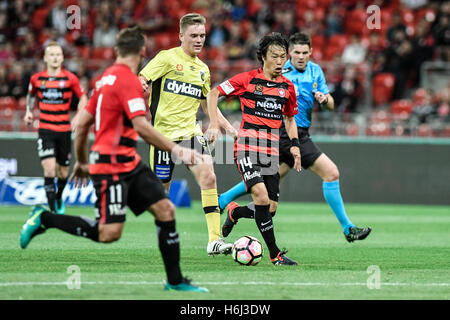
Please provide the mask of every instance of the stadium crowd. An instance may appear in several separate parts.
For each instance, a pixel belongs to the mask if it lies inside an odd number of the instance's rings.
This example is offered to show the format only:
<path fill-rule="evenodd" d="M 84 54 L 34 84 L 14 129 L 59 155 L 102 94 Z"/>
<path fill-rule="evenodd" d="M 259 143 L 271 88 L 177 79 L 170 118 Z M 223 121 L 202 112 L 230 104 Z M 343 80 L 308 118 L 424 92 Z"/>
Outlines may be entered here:
<path fill-rule="evenodd" d="M 450 81 L 438 88 L 421 87 L 421 69 L 425 61 L 438 61 L 448 65 L 450 61 L 450 2 L 419 0 L 368 1 L 346 0 L 293 0 L 280 2 L 272 0 L 148 0 L 142 1 L 76 0 L 0 0 L 0 131 L 17 131 L 37 130 L 28 128 L 21 121 L 25 108 L 25 98 L 31 74 L 44 69 L 42 59 L 44 47 L 48 41 L 55 40 L 64 48 L 65 67 L 76 74 L 87 93 L 97 78 L 113 62 L 115 37 L 121 28 L 137 24 L 143 28 L 148 36 L 147 47 L 148 60 L 154 57 L 158 51 L 179 45 L 178 34 L 178 19 L 187 12 L 199 12 L 207 18 L 207 40 L 200 58 L 210 66 L 213 86 L 230 76 L 257 66 L 256 47 L 258 39 L 269 32 L 276 31 L 288 36 L 300 30 L 311 35 L 313 48 L 312 59 L 323 67 L 336 107 L 333 117 L 317 108 L 315 114 L 326 122 L 337 116 L 346 125 L 340 134 L 357 135 L 362 133 L 353 115 L 365 114 L 367 119 L 365 135 L 395 135 L 450 136 Z M 224 113 L 239 116 L 239 101 L 228 99 L 222 101 L 219 106 Z M 68 18 L 72 11 L 66 9 L 75 4 L 79 10 L 79 25 L 68 28 Z M 380 15 L 379 25 L 369 29 L 372 12 L 366 9 L 372 5 L 378 6 Z"/>

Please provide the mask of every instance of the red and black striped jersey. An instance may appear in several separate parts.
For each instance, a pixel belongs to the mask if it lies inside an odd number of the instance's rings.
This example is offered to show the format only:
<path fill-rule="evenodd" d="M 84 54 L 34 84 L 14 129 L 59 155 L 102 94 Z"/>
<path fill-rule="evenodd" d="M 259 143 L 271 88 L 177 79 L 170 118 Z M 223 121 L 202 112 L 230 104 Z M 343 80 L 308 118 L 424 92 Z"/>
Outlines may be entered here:
<path fill-rule="evenodd" d="M 283 122 L 283 115 L 290 116 L 294 116 L 298 111 L 296 95 L 294 86 L 291 81 L 281 75 L 276 81 L 267 79 L 261 68 L 238 74 L 220 84 L 217 88 L 222 95 L 229 96 L 239 96 L 241 104 L 242 116 L 242 120 L 237 140 L 235 144 L 235 151 L 248 151 L 273 155 L 279 155 L 278 147 L 272 147 L 272 142 L 279 140 L 279 130 Z"/>
<path fill-rule="evenodd" d="M 81 86 L 78 77 L 72 73 L 62 68 L 60 73 L 55 76 L 50 76 L 46 70 L 32 75 L 29 86 L 29 93 L 32 95 L 37 95 L 37 101 L 40 112 L 39 119 L 39 128 L 59 132 L 66 132 L 71 130 L 70 121 L 70 106 L 73 93 L 79 98 L 85 93 Z"/>
<path fill-rule="evenodd" d="M 134 129 L 131 120 L 137 116 L 145 116 L 147 109 L 144 100 L 142 87 L 138 78 L 127 65 L 116 63 L 107 69 L 99 80 L 95 82 L 95 86 L 92 96 L 89 100 L 86 110 L 94 116 L 94 122 L 95 140 L 90 152 L 90 174 L 104 174 L 115 175 L 119 173 L 124 173 L 132 171 L 137 165 L 141 159 L 136 150 L 138 135 Z"/>

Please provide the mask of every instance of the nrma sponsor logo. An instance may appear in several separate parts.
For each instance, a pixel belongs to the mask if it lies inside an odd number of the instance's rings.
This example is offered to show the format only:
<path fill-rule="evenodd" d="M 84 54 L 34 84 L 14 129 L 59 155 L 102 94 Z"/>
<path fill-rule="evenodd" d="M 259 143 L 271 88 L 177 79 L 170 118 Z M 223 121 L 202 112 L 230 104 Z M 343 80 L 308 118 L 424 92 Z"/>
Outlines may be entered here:
<path fill-rule="evenodd" d="M 167 79 L 165 82 L 164 87 L 164 91 L 166 92 L 170 92 L 176 94 L 187 96 L 195 98 L 201 98 L 202 90 L 200 86 L 194 85 L 190 83 L 187 83 L 174 80 Z"/>
<path fill-rule="evenodd" d="M 256 106 L 260 108 L 262 108 L 267 112 L 271 112 L 278 111 L 282 110 L 282 106 L 279 102 L 278 104 L 275 98 L 266 98 L 265 101 L 257 101 Z"/>

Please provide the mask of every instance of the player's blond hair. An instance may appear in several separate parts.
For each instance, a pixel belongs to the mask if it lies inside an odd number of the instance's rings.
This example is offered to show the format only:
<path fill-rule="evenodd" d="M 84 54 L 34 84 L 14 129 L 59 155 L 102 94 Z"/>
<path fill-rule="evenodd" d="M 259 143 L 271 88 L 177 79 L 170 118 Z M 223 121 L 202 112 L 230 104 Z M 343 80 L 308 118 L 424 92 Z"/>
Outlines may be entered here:
<path fill-rule="evenodd" d="M 62 50 L 62 46 L 56 41 L 52 41 L 54 40 L 50 41 L 46 44 L 45 49 L 46 50 L 47 48 L 56 46 L 61 48 Z"/>
<path fill-rule="evenodd" d="M 197 13 L 189 13 L 180 18 L 180 32 L 183 33 L 189 26 L 198 24 L 205 25 L 206 23 L 206 18 L 203 16 Z"/>

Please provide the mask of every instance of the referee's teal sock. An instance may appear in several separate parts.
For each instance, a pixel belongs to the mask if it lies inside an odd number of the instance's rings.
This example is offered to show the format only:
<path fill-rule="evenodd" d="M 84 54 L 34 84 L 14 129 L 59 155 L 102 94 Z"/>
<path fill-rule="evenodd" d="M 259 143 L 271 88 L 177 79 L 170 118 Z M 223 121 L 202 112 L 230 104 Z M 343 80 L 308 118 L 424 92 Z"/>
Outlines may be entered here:
<path fill-rule="evenodd" d="M 242 181 L 224 193 L 219 196 L 219 206 L 222 211 L 231 201 L 232 201 L 240 196 L 245 194 L 247 193 L 244 181 L 242 179 Z"/>
<path fill-rule="evenodd" d="M 333 211 L 339 222 L 345 234 L 347 235 L 350 227 L 354 227 L 354 225 L 348 218 L 345 210 L 344 205 L 340 191 L 339 180 L 329 182 L 323 182 L 323 192 L 325 199 Z"/>

